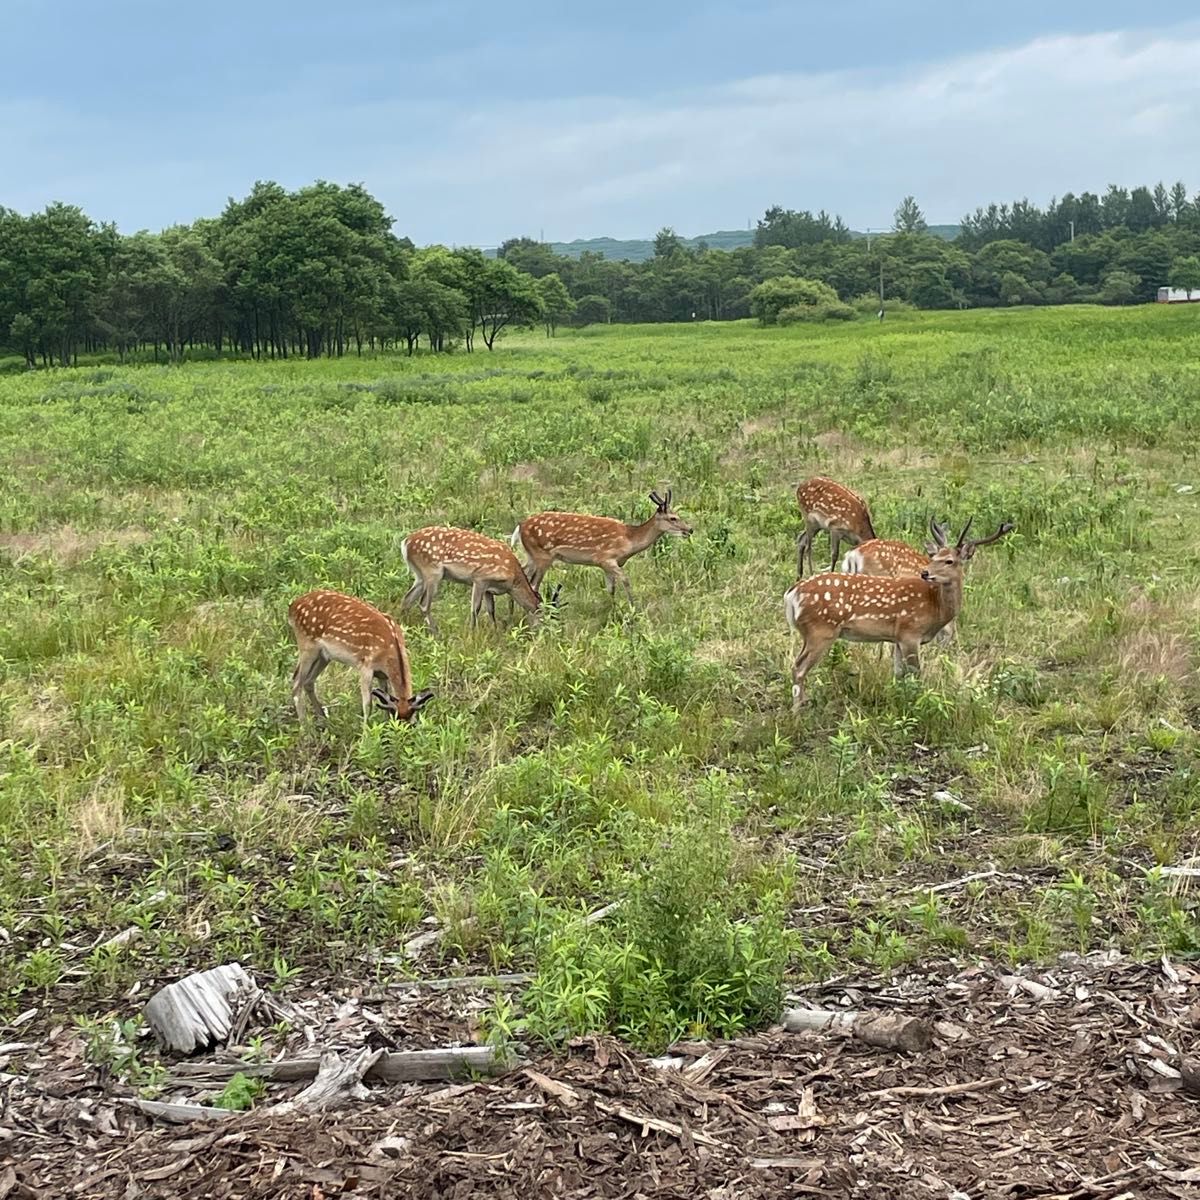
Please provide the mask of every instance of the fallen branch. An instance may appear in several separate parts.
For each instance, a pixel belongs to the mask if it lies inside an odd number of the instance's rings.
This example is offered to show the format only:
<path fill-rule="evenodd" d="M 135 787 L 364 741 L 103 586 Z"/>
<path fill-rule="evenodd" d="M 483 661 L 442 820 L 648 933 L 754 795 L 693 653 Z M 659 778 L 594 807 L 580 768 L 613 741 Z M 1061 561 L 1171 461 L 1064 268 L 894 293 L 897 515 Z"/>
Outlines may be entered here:
<path fill-rule="evenodd" d="M 1052 988 L 1021 976 L 1011 975 L 1000 975 L 997 980 L 1013 995 L 1019 990 L 1024 992 L 1039 1002 L 1043 1002 L 1058 998 L 1060 994 L 1057 989 Z"/>
<path fill-rule="evenodd" d="M 368 1065 L 363 1077 L 365 1081 L 390 1083 L 461 1079 L 472 1074 L 493 1075 L 505 1072 L 510 1064 L 498 1057 L 495 1050 L 488 1046 L 466 1047 L 400 1052 L 383 1052 Z M 317 1057 L 278 1060 L 272 1063 L 249 1063 L 237 1060 L 229 1062 L 186 1062 L 177 1064 L 170 1081 L 175 1084 L 224 1083 L 238 1073 L 272 1082 L 294 1082 L 316 1077 L 322 1061 Z"/>
<path fill-rule="evenodd" d="M 236 1115 L 234 1110 L 218 1107 L 154 1101 L 137 1098 L 124 1098 L 122 1102 L 141 1111 L 146 1115 L 172 1124 L 185 1124 L 197 1121 L 210 1121 L 227 1119 Z"/>
<path fill-rule="evenodd" d="M 685 1137 L 685 1130 L 681 1125 L 646 1114 L 638 1113 L 623 1107 L 615 1107 L 596 1101 L 595 1106 L 598 1111 L 641 1127 L 643 1137 L 647 1135 L 647 1131 L 651 1129 L 667 1134 L 681 1140 Z M 727 1145 L 704 1133 L 688 1130 L 686 1133 L 694 1142 L 722 1149 L 729 1149 Z"/>
<path fill-rule="evenodd" d="M 915 1053 L 929 1049 L 933 1040 L 933 1033 L 930 1023 L 920 1018 L 890 1013 L 884 1014 L 814 1009 L 788 1009 L 783 1014 L 782 1023 L 786 1032 L 824 1032 L 847 1035 L 874 1047 Z"/>
<path fill-rule="evenodd" d="M 582 1098 L 576 1090 L 568 1085 L 551 1079 L 545 1075 L 529 1067 L 521 1073 L 547 1094 L 556 1098 L 567 1108 L 573 1108 L 581 1104 Z"/>
<path fill-rule="evenodd" d="M 591 926 L 605 919 L 620 908 L 623 902 L 622 900 L 617 900 L 586 915 L 583 919 L 584 926 Z"/>
<path fill-rule="evenodd" d="M 931 1087 L 917 1086 L 899 1086 L 865 1093 L 865 1098 L 880 1099 L 906 1097 L 941 1097 L 974 1093 L 989 1090 L 1002 1084 L 1004 1080 L 998 1076 L 981 1080 L 956 1084 Z"/>
<path fill-rule="evenodd" d="M 388 986 L 393 990 L 412 990 L 427 989 L 435 991 L 462 989 L 486 989 L 520 987 L 528 983 L 533 976 L 526 973 L 462 976 L 454 976 L 393 982 Z"/>

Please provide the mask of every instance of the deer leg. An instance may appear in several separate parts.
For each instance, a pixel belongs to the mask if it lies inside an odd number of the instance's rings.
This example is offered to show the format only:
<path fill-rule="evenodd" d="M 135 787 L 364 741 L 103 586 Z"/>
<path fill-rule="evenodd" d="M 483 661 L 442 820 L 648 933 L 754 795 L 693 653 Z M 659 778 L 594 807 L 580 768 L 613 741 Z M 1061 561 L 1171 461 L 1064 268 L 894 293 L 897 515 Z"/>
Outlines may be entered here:
<path fill-rule="evenodd" d="M 793 711 L 798 713 L 806 701 L 805 680 L 809 671 L 823 659 L 836 639 L 836 635 L 832 637 L 810 633 L 806 638 L 801 651 L 796 657 L 793 668 Z"/>
<path fill-rule="evenodd" d="M 829 532 L 832 553 L 830 571 L 832 572 L 837 570 L 838 556 L 842 539 L 840 535 L 836 533 L 831 529 Z"/>
<path fill-rule="evenodd" d="M 470 625 L 474 629 L 477 625 L 479 613 L 483 605 L 487 592 L 487 584 L 477 579 L 472 585 Z"/>
<path fill-rule="evenodd" d="M 322 651 L 310 666 L 302 682 L 303 689 L 312 705 L 316 718 L 321 721 L 325 720 L 327 714 L 315 691 L 315 681 L 329 664 L 329 660 Z"/>
<path fill-rule="evenodd" d="M 609 579 L 609 592 L 615 598 L 615 588 L 618 581 L 622 584 L 631 607 L 637 607 L 627 576 L 621 566 L 615 562 L 611 562 L 604 567 Z"/>
<path fill-rule="evenodd" d="M 894 654 L 894 672 L 896 679 L 908 674 L 919 674 L 920 669 L 919 654 L 920 641 L 896 642 Z"/>
<path fill-rule="evenodd" d="M 940 644 L 944 646 L 952 642 L 954 637 L 954 622 L 950 622 L 941 629 L 935 636 L 935 640 Z"/>
<path fill-rule="evenodd" d="M 484 593 L 484 603 L 494 626 L 497 624 L 495 608 L 495 594 L 489 590 Z M 509 591 L 509 598 L 510 616 L 513 606 L 512 595 Z"/>
<path fill-rule="evenodd" d="M 374 688 L 375 671 L 369 666 L 363 666 L 360 670 L 360 685 L 363 726 L 366 727 L 372 703 L 372 692 Z"/>
<path fill-rule="evenodd" d="M 421 600 L 421 608 L 429 629 L 433 634 L 437 635 L 437 628 L 431 614 L 431 608 L 441 583 L 441 575 L 430 578 L 423 583 L 423 594 Z"/>
<path fill-rule="evenodd" d="M 320 660 L 322 652 L 318 645 L 308 649 L 302 650 L 296 667 L 293 672 L 292 679 L 292 699 L 298 720 L 303 721 L 305 713 L 304 706 L 304 694 L 308 685 L 307 678 L 315 662 Z"/>
<path fill-rule="evenodd" d="M 807 526 L 798 536 L 797 541 L 797 574 L 798 578 L 804 576 L 804 566 L 805 550 L 811 546 L 812 532 Z"/>
<path fill-rule="evenodd" d="M 414 603 L 419 603 L 424 586 L 422 579 L 418 576 L 413 584 L 403 598 L 400 607 L 403 609 Z"/>

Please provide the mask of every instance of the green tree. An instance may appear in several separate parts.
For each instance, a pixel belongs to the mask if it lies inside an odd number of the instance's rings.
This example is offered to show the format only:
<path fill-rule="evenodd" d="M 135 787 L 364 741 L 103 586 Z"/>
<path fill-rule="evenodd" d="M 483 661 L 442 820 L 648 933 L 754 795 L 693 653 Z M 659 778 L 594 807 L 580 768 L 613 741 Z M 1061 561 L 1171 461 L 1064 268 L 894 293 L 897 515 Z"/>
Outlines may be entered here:
<path fill-rule="evenodd" d="M 552 273 L 537 280 L 537 290 L 542 306 L 542 317 L 548 337 L 554 336 L 559 323 L 569 318 L 575 307 L 565 285 L 557 273 Z"/>
<path fill-rule="evenodd" d="M 1190 295 L 1194 292 L 1200 292 L 1200 256 L 1192 255 L 1176 259 L 1171 268 L 1168 280 L 1168 286 L 1186 291 Z"/>
<path fill-rule="evenodd" d="M 907 195 L 895 211 L 893 228 L 898 233 L 905 234 L 924 233 L 927 229 L 927 222 L 913 195 Z"/>
<path fill-rule="evenodd" d="M 668 226 L 660 229 L 654 239 L 654 252 L 655 258 L 662 259 L 672 258 L 683 253 L 684 249 L 682 241 L 674 229 Z"/>
<path fill-rule="evenodd" d="M 542 304 L 534 280 L 504 260 L 496 259 L 487 262 L 481 279 L 472 296 L 474 322 L 479 328 L 488 351 L 492 351 L 496 340 L 504 329 L 510 326 L 529 326 L 542 316 Z"/>
<path fill-rule="evenodd" d="M 786 276 L 766 280 L 754 288 L 750 295 L 750 310 L 763 326 L 775 324 L 784 310 L 811 309 L 814 317 L 821 311 L 841 306 L 836 291 L 821 281 L 793 276 Z M 794 313 L 792 319 L 800 319 Z"/>
<path fill-rule="evenodd" d="M 574 323 L 581 326 L 590 324 L 609 323 L 612 318 L 612 303 L 606 296 L 595 294 L 589 294 L 580 297 L 575 303 Z"/>
<path fill-rule="evenodd" d="M 1101 303 L 1112 305 L 1127 305 L 1135 302 L 1141 280 L 1137 275 L 1121 270 L 1113 270 L 1105 278 L 1098 297 Z"/>

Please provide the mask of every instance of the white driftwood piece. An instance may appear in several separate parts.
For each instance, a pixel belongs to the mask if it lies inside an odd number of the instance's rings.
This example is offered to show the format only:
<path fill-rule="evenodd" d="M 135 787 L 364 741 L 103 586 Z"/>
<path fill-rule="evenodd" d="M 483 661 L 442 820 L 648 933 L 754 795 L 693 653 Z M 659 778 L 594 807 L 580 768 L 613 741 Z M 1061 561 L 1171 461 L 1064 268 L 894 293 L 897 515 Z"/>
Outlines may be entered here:
<path fill-rule="evenodd" d="M 929 1049 L 932 1043 L 932 1030 L 929 1023 L 919 1018 L 899 1014 L 792 1008 L 783 1012 L 782 1023 L 787 1032 L 820 1032 L 848 1035 L 871 1046 L 914 1053 Z"/>
<path fill-rule="evenodd" d="M 168 1048 L 184 1054 L 228 1039 L 236 1017 L 259 993 L 257 985 L 238 963 L 231 963 L 186 977 L 159 990 L 145 1005 L 144 1016 L 158 1040 Z M 243 1003 L 236 1003 L 239 996 L 243 998 Z"/>

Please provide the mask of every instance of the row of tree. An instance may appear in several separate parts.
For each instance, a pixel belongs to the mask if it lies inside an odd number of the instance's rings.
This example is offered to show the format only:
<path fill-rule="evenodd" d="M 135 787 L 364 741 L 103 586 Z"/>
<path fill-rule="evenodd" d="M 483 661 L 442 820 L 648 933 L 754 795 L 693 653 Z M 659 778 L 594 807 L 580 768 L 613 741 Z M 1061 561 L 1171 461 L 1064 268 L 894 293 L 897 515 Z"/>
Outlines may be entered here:
<path fill-rule="evenodd" d="M 473 349 L 478 338 L 490 350 L 506 328 L 543 322 L 549 335 L 562 322 L 725 320 L 751 315 L 756 287 L 775 278 L 801 277 L 825 284 L 842 303 L 872 293 L 930 308 L 1098 301 L 1119 304 L 1149 301 L 1162 284 L 1200 290 L 1200 196 L 1190 200 L 1183 184 L 1062 197 L 1043 210 L 1024 202 L 976 210 L 953 242 L 929 234 L 917 201 L 908 196 L 897 210 L 893 233 L 870 240 L 854 237 L 840 218 L 773 207 L 759 221 L 753 245 L 731 251 L 687 247 L 670 228 L 658 233 L 654 257 L 645 263 L 608 260 L 593 252 L 571 259 L 530 238 L 510 238 L 493 258 L 471 248 L 424 247 L 396 235 L 383 206 L 362 187 L 319 183 L 293 192 L 262 182 L 243 200 L 231 201 L 220 216 L 156 233 L 121 234 L 112 224 L 96 224 L 78 208 L 58 203 L 28 217 L 0 208 L 0 352 L 20 355 L 28 365 L 74 362 L 80 351 L 108 351 L 123 359 L 133 351 L 176 362 L 192 349 L 273 357 L 334 355 L 388 346 Z"/>

